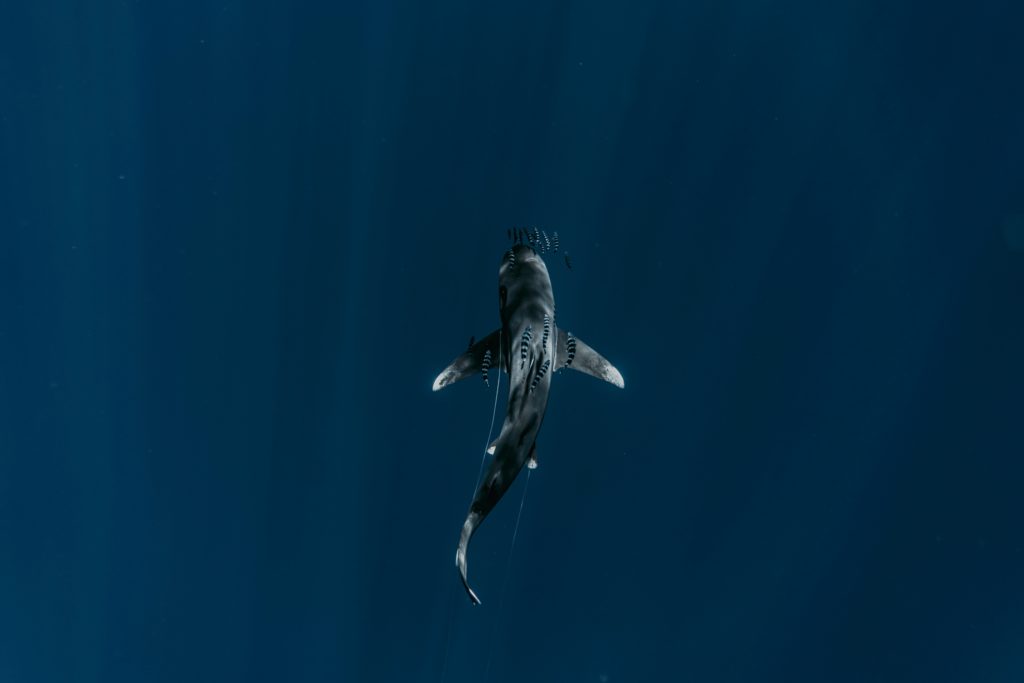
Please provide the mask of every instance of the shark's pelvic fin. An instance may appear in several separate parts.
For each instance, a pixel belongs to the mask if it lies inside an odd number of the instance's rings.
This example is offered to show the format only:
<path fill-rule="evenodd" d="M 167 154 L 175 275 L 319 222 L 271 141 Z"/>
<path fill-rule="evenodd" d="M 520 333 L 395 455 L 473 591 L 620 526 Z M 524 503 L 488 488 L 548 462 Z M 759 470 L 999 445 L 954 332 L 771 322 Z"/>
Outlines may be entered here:
<path fill-rule="evenodd" d="M 624 388 L 624 380 L 620 372 L 606 359 L 583 341 L 564 330 L 559 329 L 556 353 L 556 360 L 557 368 L 561 369 L 566 367 L 580 371 L 608 382 L 620 388 Z"/>
<path fill-rule="evenodd" d="M 464 378 L 481 371 L 484 367 L 486 357 L 488 369 L 504 364 L 499 360 L 499 340 L 500 330 L 495 330 L 485 338 L 471 345 L 467 351 L 453 360 L 451 364 L 437 376 L 433 384 L 433 390 L 437 391 Z"/>

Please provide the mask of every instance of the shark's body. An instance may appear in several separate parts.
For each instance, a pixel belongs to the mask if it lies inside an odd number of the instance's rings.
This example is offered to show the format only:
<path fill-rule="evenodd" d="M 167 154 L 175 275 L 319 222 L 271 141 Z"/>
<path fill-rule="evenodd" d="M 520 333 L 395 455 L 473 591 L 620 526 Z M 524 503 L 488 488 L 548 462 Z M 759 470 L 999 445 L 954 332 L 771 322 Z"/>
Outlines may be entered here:
<path fill-rule="evenodd" d="M 555 323 L 555 304 L 550 278 L 543 259 L 531 245 L 517 244 L 504 255 L 499 272 L 499 303 L 501 327 L 474 344 L 438 375 L 432 388 L 436 391 L 476 372 L 486 374 L 491 367 L 509 373 L 509 390 L 507 412 L 500 434 L 488 450 L 494 457 L 475 495 L 463 527 L 456 555 L 456 564 L 466 591 L 475 605 L 480 602 L 467 581 L 466 552 L 471 538 L 480 524 L 510 487 L 524 465 L 536 466 L 536 439 L 544 417 L 553 374 L 564 367 L 577 369 L 621 387 L 625 385 L 620 372 L 599 354 L 569 333 L 559 330 Z"/>

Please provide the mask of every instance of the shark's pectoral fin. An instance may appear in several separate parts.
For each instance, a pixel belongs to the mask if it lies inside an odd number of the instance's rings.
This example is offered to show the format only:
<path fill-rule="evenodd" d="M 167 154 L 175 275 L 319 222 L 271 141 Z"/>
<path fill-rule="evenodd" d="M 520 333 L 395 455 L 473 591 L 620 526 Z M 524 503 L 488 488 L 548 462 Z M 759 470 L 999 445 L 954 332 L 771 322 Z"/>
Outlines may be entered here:
<path fill-rule="evenodd" d="M 620 388 L 624 388 L 624 380 L 620 372 L 600 354 L 580 339 L 561 329 L 558 332 L 557 354 L 556 358 L 558 369 L 569 368 L 577 370 L 608 382 Z"/>
<path fill-rule="evenodd" d="M 438 375 L 433 384 L 433 390 L 436 391 L 478 372 L 482 372 L 486 380 L 488 371 L 492 370 L 496 371 L 500 365 L 499 354 L 499 340 L 500 330 L 496 330 L 484 338 L 474 344 L 465 352 L 452 361 L 450 365 Z"/>

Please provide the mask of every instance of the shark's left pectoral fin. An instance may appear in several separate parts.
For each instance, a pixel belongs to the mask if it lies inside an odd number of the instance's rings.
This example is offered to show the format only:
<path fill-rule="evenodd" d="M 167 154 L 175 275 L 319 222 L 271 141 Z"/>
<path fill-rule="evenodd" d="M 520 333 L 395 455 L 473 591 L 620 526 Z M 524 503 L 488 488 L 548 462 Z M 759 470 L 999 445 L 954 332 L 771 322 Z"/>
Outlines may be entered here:
<path fill-rule="evenodd" d="M 437 391 L 477 372 L 483 372 L 486 380 L 488 371 L 493 369 L 496 371 L 500 364 L 499 357 L 499 340 L 500 330 L 496 330 L 484 338 L 474 344 L 465 352 L 452 361 L 450 365 L 437 376 L 433 384 L 433 391 Z"/>
<path fill-rule="evenodd" d="M 580 339 L 561 329 L 558 331 L 557 364 L 559 369 L 568 368 L 577 370 L 608 382 L 620 388 L 624 388 L 624 380 L 620 372 L 604 357 Z"/>

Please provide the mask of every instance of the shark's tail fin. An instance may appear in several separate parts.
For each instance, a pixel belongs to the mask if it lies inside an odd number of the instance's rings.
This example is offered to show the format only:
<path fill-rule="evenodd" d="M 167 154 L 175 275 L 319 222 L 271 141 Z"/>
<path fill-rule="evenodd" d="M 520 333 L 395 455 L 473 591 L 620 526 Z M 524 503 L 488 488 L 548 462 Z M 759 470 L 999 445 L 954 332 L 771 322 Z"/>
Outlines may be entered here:
<path fill-rule="evenodd" d="M 466 591 L 473 604 L 478 605 L 482 603 L 470 586 L 468 582 L 467 573 L 467 563 L 466 556 L 469 542 L 475 531 L 480 521 L 480 515 L 476 512 L 470 512 L 465 521 L 462 530 L 459 543 L 456 554 L 456 566 L 459 572 L 461 580 Z"/>

